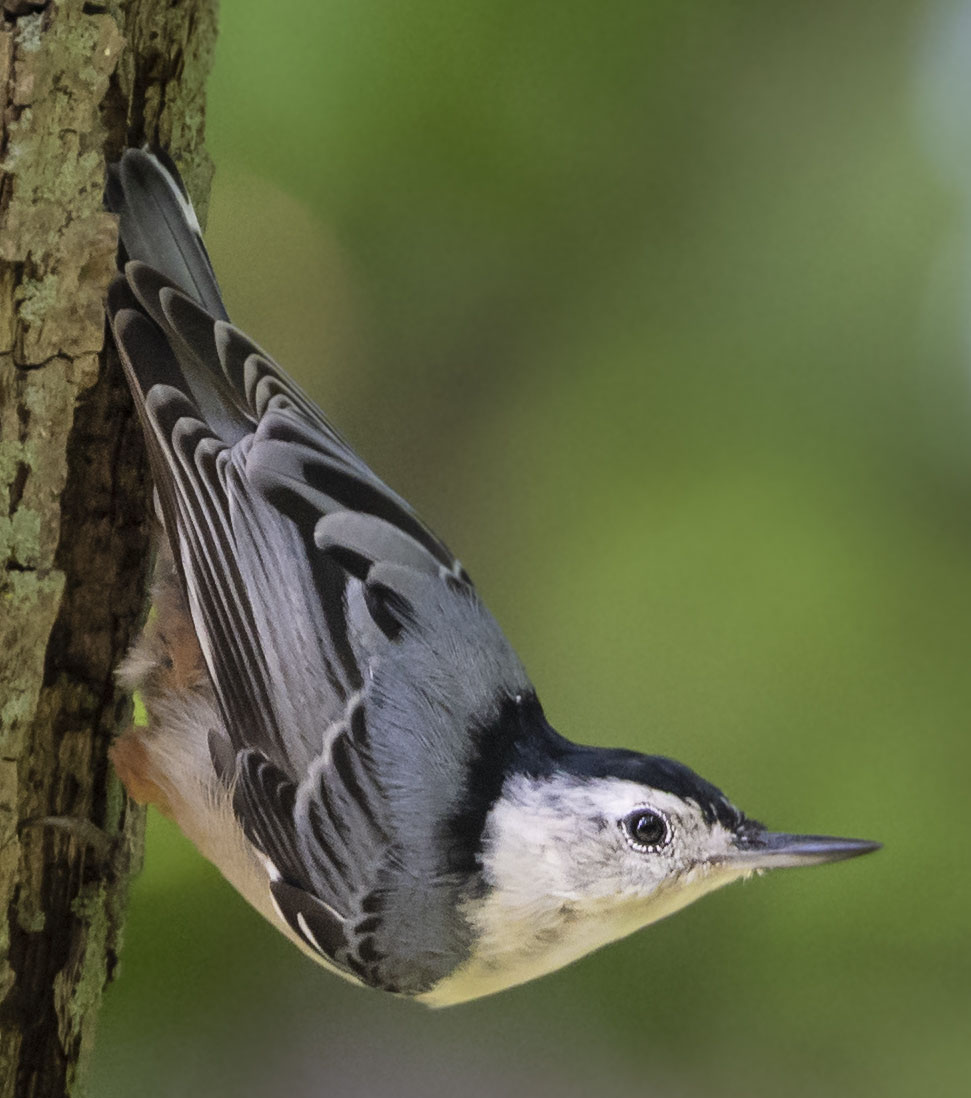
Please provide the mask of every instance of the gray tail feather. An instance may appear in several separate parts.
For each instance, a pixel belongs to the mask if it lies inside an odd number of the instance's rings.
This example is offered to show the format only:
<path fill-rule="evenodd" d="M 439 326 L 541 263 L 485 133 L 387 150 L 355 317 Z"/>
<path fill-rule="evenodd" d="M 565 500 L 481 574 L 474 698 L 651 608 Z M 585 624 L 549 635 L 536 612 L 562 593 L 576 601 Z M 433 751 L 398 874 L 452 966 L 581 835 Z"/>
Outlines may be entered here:
<path fill-rule="evenodd" d="M 127 149 L 119 162 L 110 168 L 105 200 L 108 209 L 119 215 L 123 266 L 125 260 L 138 260 L 152 267 L 191 296 L 214 318 L 228 320 L 219 289 L 194 210 L 175 166 L 166 154 L 142 149 Z"/>
<path fill-rule="evenodd" d="M 130 148 L 109 171 L 105 197 L 106 208 L 119 215 L 119 273 L 109 290 L 106 306 L 110 324 L 151 448 L 154 425 L 145 403 L 155 385 L 175 388 L 192 402 L 214 435 L 230 446 L 252 432 L 254 422 L 242 391 L 236 388 L 222 367 L 216 329 L 228 326 L 228 318 L 195 214 L 174 165 L 164 153 Z M 164 463 L 155 462 L 157 474 L 164 473 Z"/>

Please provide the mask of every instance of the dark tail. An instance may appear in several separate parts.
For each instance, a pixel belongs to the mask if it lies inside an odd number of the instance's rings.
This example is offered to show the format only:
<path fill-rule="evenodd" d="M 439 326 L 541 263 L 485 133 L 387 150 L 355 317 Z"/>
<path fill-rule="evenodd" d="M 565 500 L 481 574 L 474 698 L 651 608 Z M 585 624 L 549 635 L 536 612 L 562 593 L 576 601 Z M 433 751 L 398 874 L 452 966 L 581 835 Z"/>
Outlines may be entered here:
<path fill-rule="evenodd" d="M 252 431 L 254 420 L 248 409 L 244 392 L 228 378 L 223 359 L 234 338 L 192 205 L 175 168 L 165 155 L 130 148 L 109 171 L 105 202 L 108 209 L 119 215 L 120 237 L 119 273 L 108 291 L 107 314 L 148 438 L 156 427 L 145 404 L 155 385 L 177 390 L 190 400 L 214 435 L 230 446 Z"/>
<path fill-rule="evenodd" d="M 149 265 L 192 297 L 217 320 L 228 318 L 194 210 L 175 166 L 167 155 L 140 149 L 127 149 L 119 162 L 110 168 L 106 193 L 106 206 L 120 217 L 121 263 L 134 259 Z"/>

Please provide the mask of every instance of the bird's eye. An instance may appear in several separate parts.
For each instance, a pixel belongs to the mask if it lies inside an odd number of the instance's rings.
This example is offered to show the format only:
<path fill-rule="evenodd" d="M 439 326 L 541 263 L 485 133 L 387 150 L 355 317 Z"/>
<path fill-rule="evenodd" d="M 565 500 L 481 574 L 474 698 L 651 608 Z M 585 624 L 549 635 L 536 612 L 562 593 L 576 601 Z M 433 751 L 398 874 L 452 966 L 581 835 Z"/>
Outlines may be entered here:
<path fill-rule="evenodd" d="M 656 850 L 669 840 L 669 829 L 666 819 L 660 814 L 649 809 L 641 808 L 631 813 L 621 821 L 621 825 L 630 843 L 637 849 L 643 851 Z"/>

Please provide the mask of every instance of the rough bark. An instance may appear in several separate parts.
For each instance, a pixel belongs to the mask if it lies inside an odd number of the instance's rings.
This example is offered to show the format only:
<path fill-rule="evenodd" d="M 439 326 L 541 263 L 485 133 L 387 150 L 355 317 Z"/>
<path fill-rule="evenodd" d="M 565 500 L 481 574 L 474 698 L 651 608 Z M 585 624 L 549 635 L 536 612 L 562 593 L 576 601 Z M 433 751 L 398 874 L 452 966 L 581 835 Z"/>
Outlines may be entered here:
<path fill-rule="evenodd" d="M 117 229 L 102 207 L 104 165 L 127 143 L 155 142 L 173 151 L 198 199 L 208 186 L 209 169 L 203 148 L 203 89 L 215 35 L 215 0 L 117 0 L 110 2 L 0 0 L 0 1098 L 55 1098 L 73 1091 L 90 1042 L 101 994 L 116 967 L 128 879 L 140 859 L 142 815 L 128 802 L 106 759 L 110 738 L 131 716 L 129 702 L 115 686 L 113 672 L 144 612 L 148 550 L 146 478 L 140 441 L 120 372 L 105 351 L 101 301 L 114 266 Z"/>

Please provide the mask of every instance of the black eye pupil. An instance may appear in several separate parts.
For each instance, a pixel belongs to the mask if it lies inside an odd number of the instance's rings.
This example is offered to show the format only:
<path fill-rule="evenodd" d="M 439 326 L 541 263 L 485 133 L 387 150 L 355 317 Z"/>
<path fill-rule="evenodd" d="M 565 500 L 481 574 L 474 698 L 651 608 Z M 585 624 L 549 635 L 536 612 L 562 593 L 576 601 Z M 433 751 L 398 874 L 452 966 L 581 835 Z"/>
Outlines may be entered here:
<path fill-rule="evenodd" d="M 663 843 L 667 834 L 667 826 L 663 818 L 656 813 L 645 810 L 638 810 L 627 818 L 626 824 L 628 832 L 632 840 L 639 845 L 647 847 L 655 847 Z"/>

